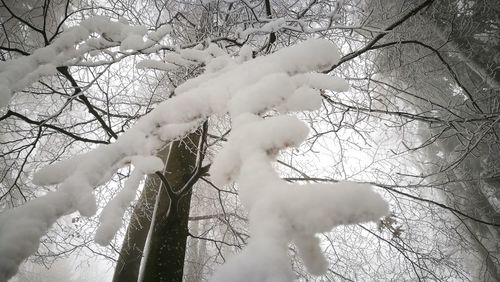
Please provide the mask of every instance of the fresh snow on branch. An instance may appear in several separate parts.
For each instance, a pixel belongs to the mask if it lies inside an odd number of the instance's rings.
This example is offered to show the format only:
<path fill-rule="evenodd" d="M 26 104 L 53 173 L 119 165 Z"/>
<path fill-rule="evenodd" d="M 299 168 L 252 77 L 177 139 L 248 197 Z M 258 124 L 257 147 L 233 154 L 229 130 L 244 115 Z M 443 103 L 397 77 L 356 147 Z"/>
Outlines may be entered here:
<path fill-rule="evenodd" d="M 156 60 L 141 60 L 136 66 L 137 68 L 142 69 L 153 69 L 165 71 L 169 71 L 174 70 L 178 68 L 176 65 Z"/>
<path fill-rule="evenodd" d="M 14 92 L 22 90 L 37 81 L 43 76 L 53 75 L 56 74 L 56 67 L 70 65 L 75 62 L 81 60 L 84 54 L 111 47 L 120 46 L 120 50 L 130 50 L 135 51 L 152 47 L 171 30 L 168 26 L 163 26 L 156 31 L 151 32 L 147 35 L 149 39 L 145 42 L 143 39 L 147 32 L 147 28 L 143 26 L 131 26 L 125 23 L 111 21 L 110 19 L 102 16 L 98 16 L 82 21 L 80 25 L 70 28 L 64 32 L 51 44 L 47 46 L 36 50 L 33 54 L 4 62 L 0 62 L 0 109 L 8 105 L 11 98 Z"/>
<path fill-rule="evenodd" d="M 136 167 L 129 177 L 125 182 L 124 188 L 108 203 L 102 212 L 100 220 L 101 224 L 96 232 L 95 241 L 102 245 L 108 245 L 122 224 L 122 219 L 124 216 L 126 210 L 136 196 L 136 192 L 139 187 L 141 181 L 146 174 L 150 174 L 163 169 L 164 165 L 160 158 L 153 156 L 146 157 L 140 156 L 136 156 L 132 158 L 132 164 Z"/>
<path fill-rule="evenodd" d="M 319 89 L 330 89 L 334 91 L 345 91 L 348 85 L 344 80 L 327 75 L 310 73 L 327 69 L 339 61 L 340 54 L 337 48 L 328 40 L 309 40 L 295 46 L 283 49 L 271 55 L 254 59 L 232 58 L 223 50 L 213 44 L 204 50 L 194 49 L 178 51 L 180 55 L 168 58 L 182 65 L 186 60 L 204 62 L 207 72 L 177 87 L 175 96 L 158 105 L 153 111 L 143 117 L 114 143 L 101 146 L 85 154 L 46 167 L 35 173 L 33 182 L 38 185 L 58 185 L 58 191 L 50 193 L 24 205 L 0 214 L 0 281 L 5 281 L 15 274 L 20 263 L 37 250 L 40 239 L 60 216 L 78 211 L 85 216 L 93 216 L 96 212 L 96 203 L 92 192 L 95 187 L 107 183 L 117 170 L 131 163 L 135 168 L 122 191 L 106 206 L 101 216 L 101 224 L 96 235 L 96 242 L 107 244 L 120 226 L 124 211 L 134 197 L 143 175 L 162 169 L 163 163 L 153 155 L 169 142 L 183 137 L 212 115 L 229 113 L 232 119 L 233 131 L 228 142 L 216 158 L 210 172 L 218 185 L 238 180 L 240 187 L 240 196 L 249 213 L 252 239 L 245 250 L 215 274 L 213 281 L 289 281 L 291 274 L 286 248 L 289 242 L 295 242 L 308 269 L 315 274 L 324 273 L 327 263 L 322 255 L 315 233 L 328 231 L 336 225 L 375 220 L 387 213 L 387 204 L 367 186 L 348 183 L 329 185 L 294 185 L 283 182 L 271 166 L 279 150 L 298 146 L 307 137 L 308 127 L 294 116 L 283 115 L 264 119 L 258 115 L 273 109 L 283 113 L 291 111 L 313 110 L 319 108 L 321 100 Z M 75 52 L 66 52 L 87 37 L 89 32 L 99 31 L 111 40 L 124 42 L 127 38 L 143 36 L 145 31 L 140 28 L 129 27 L 121 23 L 111 23 L 104 31 L 99 19 L 82 24 L 76 31 L 64 35 L 45 51 L 55 55 L 48 61 L 38 62 L 36 54 L 24 59 L 33 60 L 35 66 L 50 63 L 57 66 L 75 56 Z M 5 83 L 11 91 L 29 85 L 30 81 L 14 87 L 10 79 L 14 62 L 7 62 L 0 67 L 0 84 Z M 33 64 L 24 68 L 28 73 L 33 70 Z M 64 49 L 53 46 L 65 45 Z"/>
<path fill-rule="evenodd" d="M 349 224 L 376 220 L 388 213 L 388 204 L 367 185 L 354 183 L 318 184 L 290 184 L 282 180 L 274 170 L 271 164 L 275 159 L 278 151 L 291 146 L 296 147 L 307 137 L 308 129 L 304 123 L 292 116 L 281 116 L 264 119 L 252 114 L 246 113 L 234 118 L 232 134 L 226 145 L 215 159 L 211 169 L 211 175 L 217 184 L 222 185 L 235 180 L 239 183 L 239 195 L 249 213 L 250 232 L 252 236 L 248 245 L 241 253 L 220 268 L 211 281 L 218 282 L 243 281 L 248 282 L 277 281 L 291 281 L 293 276 L 288 258 L 288 245 L 291 241 L 298 247 L 299 253 L 310 274 L 320 275 L 326 273 L 328 264 L 321 251 L 319 240 L 315 237 L 315 233 L 326 232 L 338 225 Z"/>

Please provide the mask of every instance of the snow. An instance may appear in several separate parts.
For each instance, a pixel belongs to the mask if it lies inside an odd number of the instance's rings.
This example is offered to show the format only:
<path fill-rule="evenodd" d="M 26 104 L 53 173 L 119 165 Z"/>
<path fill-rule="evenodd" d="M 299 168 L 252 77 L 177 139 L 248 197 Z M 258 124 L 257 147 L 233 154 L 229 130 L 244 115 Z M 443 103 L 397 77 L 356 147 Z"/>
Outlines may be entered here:
<path fill-rule="evenodd" d="M 161 140 L 176 140 L 180 136 L 184 136 L 191 132 L 192 132 L 198 128 L 202 121 L 203 120 L 195 120 L 195 121 L 187 123 L 171 124 L 166 125 L 161 127 L 161 128 L 158 133 Z"/>
<path fill-rule="evenodd" d="M 304 264 L 309 272 L 314 275 L 320 275 L 325 273 L 328 269 L 328 262 L 323 255 L 320 246 L 320 239 L 313 235 L 301 235 L 294 238 L 294 242 L 297 248 L 298 248 L 299 254 L 302 259 Z"/>
<path fill-rule="evenodd" d="M 147 28 L 143 26 L 132 26 L 119 22 L 112 21 L 108 18 L 101 16 L 95 16 L 95 17 L 82 21 L 80 25 L 68 28 L 51 44 L 42 48 L 35 50 L 32 55 L 21 57 L 0 63 L 0 108 L 7 107 L 14 92 L 19 91 L 29 86 L 38 80 L 43 76 L 54 75 L 54 68 L 60 66 L 68 65 L 71 60 L 79 59 L 84 53 L 90 53 L 102 48 L 114 46 L 118 43 L 122 51 L 127 50 L 140 50 L 147 47 L 143 39 L 147 32 Z M 158 39 L 167 34 L 169 29 L 166 27 L 162 27 L 157 31 L 151 33 L 151 37 Z M 102 35 L 97 38 L 91 36 L 95 36 L 96 33 Z"/>
<path fill-rule="evenodd" d="M 7 106 L 9 104 L 11 97 L 11 93 L 12 93 L 11 89 L 4 85 L 7 85 L 5 84 L 1 85 L 0 86 L 0 109 Z"/>
<path fill-rule="evenodd" d="M 277 51 L 275 60 L 280 64 L 282 68 L 287 69 L 289 74 L 306 73 L 314 70 L 315 71 L 320 72 L 328 69 L 339 61 L 341 57 L 340 51 L 328 40 L 308 40 L 294 46 L 297 48 L 285 48 Z M 338 81 L 342 81 L 340 77 Z M 289 58 L 295 58 L 292 60 Z"/>
<path fill-rule="evenodd" d="M 321 106 L 322 97 L 320 95 L 319 91 L 311 88 L 302 86 L 294 91 L 292 95 L 286 99 L 284 103 L 278 106 L 277 105 L 277 110 L 282 113 L 297 111 L 306 111 L 304 110 L 310 111 L 319 109 Z"/>
<path fill-rule="evenodd" d="M 281 179 L 272 166 L 278 151 L 287 147 L 299 145 L 307 136 L 307 126 L 296 118 L 289 116 L 279 116 L 265 119 L 247 114 L 242 114 L 243 121 L 238 119 L 233 124 L 233 131 L 221 153 L 215 159 L 210 172 L 214 181 L 219 185 L 236 180 L 239 184 L 239 195 L 249 214 L 250 229 L 252 236 L 246 250 L 239 254 L 235 260 L 222 267 L 214 276 L 211 281 L 242 281 L 241 278 L 233 280 L 241 269 L 252 267 L 243 281 L 290 281 L 287 274 L 282 277 L 273 277 L 277 269 L 286 269 L 290 262 L 282 258 L 287 256 L 287 248 L 275 248 L 272 255 L 278 258 L 271 264 L 258 264 L 265 254 L 261 250 L 268 250 L 270 246 L 286 246 L 293 241 L 299 249 L 299 254 L 310 272 L 316 275 L 324 274 L 328 265 L 321 251 L 319 242 L 313 234 L 330 231 L 336 225 L 357 223 L 377 220 L 388 213 L 388 205 L 380 196 L 371 189 L 370 185 L 345 182 L 332 184 L 289 184 Z"/>
<path fill-rule="evenodd" d="M 60 217 L 73 211 L 71 206 L 70 195 L 66 193 L 52 192 L 41 198 L 36 199 L 23 206 L 19 207 L 15 209 L 6 211 L 0 214 L 0 281 L 6 281 L 16 273 L 21 262 L 30 255 L 36 252 L 38 248 L 40 238 L 46 233 L 48 228 Z"/>
<path fill-rule="evenodd" d="M 57 70 L 55 66 L 51 64 L 43 64 L 38 67 L 35 72 L 36 74 L 37 75 L 41 77 L 42 76 L 46 76 L 55 75 L 57 72 Z"/>
<path fill-rule="evenodd" d="M 99 245 L 108 245 L 122 224 L 122 219 L 127 208 L 134 199 L 140 183 L 145 174 L 138 169 L 135 169 L 125 183 L 124 187 L 115 197 L 115 198 L 108 203 L 101 214 L 100 220 L 100 224 L 96 232 L 95 240 Z"/>
<path fill-rule="evenodd" d="M 274 105 L 277 105 L 286 100 L 290 94 L 294 92 L 293 85 L 289 76 L 283 73 L 276 73 L 264 78 L 251 86 L 247 87 L 244 91 L 239 91 L 229 102 L 229 111 L 231 116 L 235 117 L 243 113 L 259 113 L 264 112 Z"/>
<path fill-rule="evenodd" d="M 162 160 L 158 157 L 154 156 L 136 156 L 132 157 L 132 162 L 134 166 L 144 174 L 150 174 L 163 170 L 164 166 L 164 164 Z"/>
<path fill-rule="evenodd" d="M 165 71 L 170 71 L 174 70 L 178 68 L 178 66 L 168 63 L 156 60 L 154 60 L 147 59 L 139 62 L 136 66 L 139 69 L 155 69 Z"/>
<path fill-rule="evenodd" d="M 212 179 L 216 185 L 225 185 L 234 180 L 240 172 L 240 169 L 243 163 L 242 160 L 262 152 L 273 152 L 277 153 L 279 149 L 283 149 L 291 146 L 300 144 L 307 136 L 308 132 L 308 127 L 294 116 L 280 116 L 268 119 L 264 119 L 252 114 L 243 114 L 233 119 L 233 131 L 228 142 L 216 156 L 211 167 L 211 173 Z M 240 196 L 244 204 L 248 200 L 244 190 L 240 190 Z M 269 177 L 261 178 L 265 175 L 259 175 L 255 180 L 269 179 Z M 253 196 L 258 193 L 253 192 L 248 196 Z M 259 173 L 265 173 L 265 171 L 260 171 Z"/>
<path fill-rule="evenodd" d="M 234 63 L 232 59 L 228 56 L 227 55 L 223 55 L 210 60 L 209 61 L 206 65 L 206 72 L 209 73 L 214 73 L 219 71 L 225 68 L 230 66 L 233 62 Z"/>
<path fill-rule="evenodd" d="M 267 23 L 260 28 L 261 31 L 266 32 L 275 32 L 279 30 L 282 26 L 286 24 L 286 20 L 282 18 L 281 18 L 274 20 Z"/>
<path fill-rule="evenodd" d="M 67 178 L 60 186 L 58 190 L 69 195 L 73 207 L 83 216 L 89 217 L 95 214 L 97 210 L 97 206 L 96 201 L 93 194 L 93 186 L 89 183 L 89 179 L 84 175 L 76 173 Z"/>
<path fill-rule="evenodd" d="M 141 35 L 135 34 L 130 34 L 123 40 L 120 46 L 120 50 L 122 51 L 129 50 L 139 50 L 144 48 L 144 41 Z"/>
<path fill-rule="evenodd" d="M 237 60 L 240 63 L 250 60 L 253 56 L 253 50 L 250 46 L 246 45 L 245 45 L 241 47 L 239 52 L 239 56 Z"/>
<path fill-rule="evenodd" d="M 210 43 L 208 47 L 205 50 L 206 54 L 207 53 L 214 58 L 220 57 L 222 56 L 226 56 L 227 54 L 225 51 L 216 44 L 214 43 Z"/>
<path fill-rule="evenodd" d="M 170 53 L 166 54 L 164 58 L 166 62 L 167 62 L 181 66 L 188 67 L 194 64 L 195 63 L 191 61 L 183 58 L 181 55 L 171 52 L 173 53 Z"/>
<path fill-rule="evenodd" d="M 281 18 L 268 22 L 261 27 L 259 28 L 254 28 L 252 27 L 245 30 L 241 32 L 239 36 L 242 38 L 244 38 L 254 33 L 270 33 L 278 31 L 286 24 L 286 20 Z"/>
<path fill-rule="evenodd" d="M 101 214 L 100 220 L 100 224 L 96 232 L 95 240 L 98 244 L 105 245 L 109 244 L 112 239 L 121 226 L 125 211 L 134 199 L 138 188 L 145 175 L 154 173 L 154 172 L 163 170 L 164 165 L 161 159 L 155 156 L 133 156 L 131 161 L 135 168 L 125 183 L 124 187 L 106 206 Z"/>
<path fill-rule="evenodd" d="M 183 49 L 179 51 L 179 52 L 182 58 L 188 60 L 201 62 L 205 63 L 204 62 L 208 61 L 206 52 L 202 51 L 203 50 L 189 49 Z"/>
<path fill-rule="evenodd" d="M 41 48 L 34 51 L 33 55 L 38 64 L 43 64 L 48 63 L 53 61 L 57 55 L 54 49 L 55 48 L 47 47 L 43 47 L 45 48 Z"/>
<path fill-rule="evenodd" d="M 239 183 L 241 199 L 249 214 L 252 237 L 247 248 L 216 272 L 211 281 L 290 281 L 292 276 L 287 251 L 288 244 L 295 242 L 308 269 L 315 274 L 324 273 L 326 263 L 320 251 L 319 242 L 313 234 L 327 231 L 338 225 L 376 220 L 387 213 L 387 203 L 367 185 L 349 183 L 300 185 L 287 183 L 280 179 L 272 165 L 280 150 L 299 146 L 307 137 L 309 127 L 296 117 L 289 115 L 279 115 L 264 119 L 259 115 L 277 110 L 281 112 L 312 110 L 319 107 L 321 99 L 318 89 L 347 90 L 347 83 L 339 78 L 309 73 L 327 69 L 339 61 L 340 53 L 330 41 L 314 39 L 263 57 L 250 59 L 251 50 L 244 51 L 241 58 L 232 58 L 213 43 L 205 51 L 198 48 L 177 50 L 180 57 L 174 55 L 169 58 L 181 66 L 191 60 L 207 64 L 207 72 L 177 87 L 176 95 L 160 104 L 151 112 L 143 117 L 114 143 L 97 147 L 92 151 L 48 166 L 35 173 L 33 183 L 40 185 L 58 185 L 58 190 L 0 215 L 0 282 L 14 275 L 20 262 L 36 251 L 40 238 L 59 217 L 76 211 L 85 216 L 92 216 L 97 212 L 93 192 L 94 188 L 107 182 L 121 168 L 131 163 L 135 168 L 122 190 L 108 204 L 101 215 L 101 224 L 96 235 L 96 242 L 107 244 L 120 226 L 125 209 L 129 206 L 144 175 L 161 169 L 164 164 L 153 155 L 169 142 L 182 137 L 199 126 L 209 116 L 230 112 L 233 128 L 227 143 L 216 157 L 210 171 L 213 181 L 220 185 L 235 181 Z M 137 48 L 139 44 L 130 38 L 143 38 L 145 31 L 142 27 L 132 28 L 120 22 L 112 22 L 98 16 L 65 33 L 52 46 L 56 54 L 54 59 L 51 51 L 45 50 L 34 55 L 7 62 L 0 66 L 0 100 L 5 105 L 12 92 L 30 84 L 40 64 L 58 66 L 62 62 L 79 55 L 74 45 L 84 42 L 91 32 L 102 33 L 104 38 L 121 42 L 123 48 Z M 167 63 L 150 61 L 140 62 L 143 67 Z M 14 80 L 29 79 L 11 89 Z"/>
<path fill-rule="evenodd" d="M 294 82 L 298 85 L 307 85 L 311 87 L 316 89 L 320 89 L 331 90 L 339 92 L 344 92 L 349 89 L 349 85 L 344 79 L 326 74 L 318 73 L 307 73 L 305 74 L 300 74 L 293 77 Z"/>
<path fill-rule="evenodd" d="M 168 34 L 172 31 L 172 27 L 168 25 L 163 25 L 160 27 L 155 31 L 148 34 L 148 38 L 151 40 L 158 42 L 159 41 Z"/>
<path fill-rule="evenodd" d="M 286 248 L 291 241 L 296 244 L 304 264 L 311 274 L 322 275 L 328 270 L 328 263 L 320 250 L 320 242 L 313 234 L 330 231 L 334 227 L 341 224 L 350 224 L 376 220 L 388 213 L 388 204 L 367 185 L 352 183 L 320 184 L 290 184 L 282 180 L 272 166 L 279 151 L 289 147 L 297 147 L 307 137 L 308 127 L 295 117 L 283 115 L 264 119 L 258 116 L 272 108 L 277 108 L 280 112 L 317 109 L 321 104 L 321 97 L 316 89 L 347 90 L 347 83 L 340 79 L 318 74 L 301 74 L 314 68 L 321 69 L 336 62 L 340 56 L 336 49 L 328 50 L 327 42 L 308 41 L 301 46 L 315 45 L 319 49 L 302 55 L 303 62 L 299 64 L 289 57 L 297 58 L 297 48 L 288 48 L 276 53 L 275 61 L 285 72 L 277 72 L 266 76 L 247 88 L 239 91 L 229 100 L 228 109 L 232 119 L 232 132 L 222 150 L 215 158 L 210 170 L 213 182 L 220 186 L 232 182 L 239 182 L 239 196 L 249 214 L 250 229 L 252 236 L 246 249 L 219 269 L 210 281 L 291 281 L 292 276 Z M 323 62 L 316 61 L 315 51 L 325 56 Z"/>

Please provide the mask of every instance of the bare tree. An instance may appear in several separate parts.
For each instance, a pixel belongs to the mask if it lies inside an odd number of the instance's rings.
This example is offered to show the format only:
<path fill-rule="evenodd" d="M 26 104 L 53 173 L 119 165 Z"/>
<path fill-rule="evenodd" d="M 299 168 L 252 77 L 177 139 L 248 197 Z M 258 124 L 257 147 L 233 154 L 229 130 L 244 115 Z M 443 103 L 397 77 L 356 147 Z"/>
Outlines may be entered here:
<path fill-rule="evenodd" d="M 323 279 L 352 281 L 415 280 L 447 281 L 453 279 L 494 281 L 499 279 L 499 142 L 498 4 L 494 1 L 353 1 L 148 1 L 66 1 L 24 2 L 21 6 L 1 0 L 0 59 L 5 62 L 35 54 L 39 48 L 52 45 L 70 27 L 96 15 L 110 17 L 112 21 L 144 26 L 149 32 L 160 31 L 168 26 L 169 34 L 160 42 L 149 36 L 154 47 L 135 50 L 119 49 L 125 39 L 108 34 L 93 34 L 85 47 L 93 50 L 56 67 L 56 74 L 38 77 L 26 87 L 17 90 L 9 106 L 1 111 L 0 206 L 7 211 L 54 189 L 50 187 L 34 187 L 30 180 L 33 172 L 48 164 L 92 149 L 101 144 L 109 144 L 162 101 L 178 96 L 176 88 L 188 79 L 195 77 L 212 67 L 196 59 L 195 52 L 216 46 L 231 56 L 247 60 L 263 56 L 311 37 L 320 37 L 337 43 L 345 54 L 339 62 L 324 72 L 346 77 L 352 89 L 345 94 L 322 89 L 323 104 L 320 111 L 299 115 L 313 130 L 306 143 L 294 152 L 280 154 L 278 165 L 283 179 L 295 183 L 353 181 L 372 184 L 390 201 L 392 213 L 376 226 L 364 224 L 338 228 L 334 231 L 322 234 L 321 241 L 332 263 Z M 225 144 L 232 129 L 227 117 L 211 117 L 203 128 L 164 148 L 157 154 L 167 163 L 164 172 L 148 176 L 134 208 L 129 207 L 125 219 L 130 222 L 106 248 L 95 245 L 92 238 L 99 220 L 73 216 L 57 224 L 43 240 L 35 260 L 47 264 L 61 256 L 84 250 L 117 263 L 114 281 L 137 281 L 141 262 L 145 270 L 142 280 L 196 281 L 208 279 L 215 267 L 249 242 L 247 217 L 237 196 L 239 187 L 216 186 L 207 171 L 215 153 Z M 122 187 L 132 171 L 123 168 L 107 185 L 98 187 L 95 193 L 101 208 Z M 289 249 L 294 256 L 293 269 L 298 279 L 313 279 L 302 264 L 294 245 Z M 169 64 L 146 70 L 133 67 L 140 60 L 154 60 Z M 150 252 L 144 249 L 150 232 Z"/>

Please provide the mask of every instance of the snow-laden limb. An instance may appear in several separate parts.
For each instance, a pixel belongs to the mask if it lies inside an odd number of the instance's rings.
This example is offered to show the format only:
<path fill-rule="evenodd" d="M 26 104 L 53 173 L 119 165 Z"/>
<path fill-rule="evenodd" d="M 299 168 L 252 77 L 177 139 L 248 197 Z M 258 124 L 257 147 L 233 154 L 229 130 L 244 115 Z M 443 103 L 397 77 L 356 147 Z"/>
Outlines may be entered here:
<path fill-rule="evenodd" d="M 210 281 L 219 282 L 223 281 L 270 282 L 292 281 L 293 277 L 287 253 L 288 243 L 295 243 L 305 266 L 311 274 L 321 275 L 327 272 L 328 263 L 321 250 L 320 242 L 314 234 L 329 231 L 336 226 L 377 220 L 388 213 L 388 204 L 367 185 L 353 183 L 319 184 L 289 184 L 281 179 L 271 165 L 278 152 L 288 147 L 296 147 L 307 138 L 308 127 L 294 116 L 280 116 L 263 119 L 258 115 L 272 108 L 285 112 L 295 110 L 313 110 L 319 108 L 321 100 L 317 89 L 330 89 L 336 91 L 345 91 L 348 87 L 344 80 L 320 74 L 303 74 L 303 66 L 294 66 L 291 61 L 289 67 L 297 71 L 269 75 L 244 91 L 240 91 L 229 100 L 228 107 L 233 121 L 232 131 L 227 143 L 216 157 L 211 168 L 211 175 L 216 184 L 222 185 L 235 181 L 239 183 L 239 196 L 249 213 L 250 232 L 252 236 L 248 245 L 241 253 L 220 268 Z M 329 59 L 339 60 L 338 52 L 331 52 Z"/>
<path fill-rule="evenodd" d="M 109 244 L 121 225 L 123 216 L 127 208 L 134 199 L 140 183 L 144 176 L 138 169 L 134 170 L 126 181 L 124 187 L 106 206 L 102 212 L 100 218 L 100 225 L 96 231 L 95 240 L 98 244 L 105 245 Z"/>
<path fill-rule="evenodd" d="M 288 270 L 287 249 L 288 243 L 295 242 L 305 265 L 310 273 L 320 275 L 325 273 L 328 265 L 320 249 L 319 241 L 313 234 L 330 231 L 334 226 L 377 220 L 388 213 L 388 204 L 367 185 L 346 182 L 333 184 L 291 184 L 282 180 L 275 171 L 271 164 L 279 150 L 292 146 L 298 146 L 307 136 L 307 126 L 296 118 L 289 116 L 272 117 L 265 120 L 247 113 L 238 118 L 233 125 L 234 130 L 222 152 L 217 156 L 211 170 L 215 182 L 222 184 L 235 180 L 239 183 L 239 196 L 249 212 L 250 230 L 252 237 L 247 248 L 233 260 L 222 266 L 211 280 L 215 282 L 226 281 L 290 281 L 291 271 L 276 276 L 276 271 Z M 273 253 L 269 255 L 270 245 Z"/>
<path fill-rule="evenodd" d="M 138 69 L 153 69 L 165 71 L 169 71 L 174 70 L 178 68 L 176 65 L 161 61 L 155 60 L 151 60 L 147 59 L 149 60 L 143 60 L 139 62 L 136 66 Z"/>
<path fill-rule="evenodd" d="M 131 26 L 125 23 L 111 21 L 108 17 L 97 16 L 83 21 L 78 26 L 72 27 L 65 31 L 51 44 L 45 47 L 35 50 L 33 54 L 4 62 L 0 62 L 0 108 L 7 107 L 14 92 L 22 90 L 38 80 L 42 77 L 56 74 L 56 67 L 71 65 L 72 62 L 80 61 L 83 55 L 87 53 L 92 54 L 97 51 L 111 47 L 120 46 L 120 50 L 131 50 L 133 51 L 150 48 L 154 45 L 169 32 L 169 28 L 165 26 L 156 31 L 147 34 L 147 28 L 143 26 Z M 150 39 L 144 42 L 143 38 L 146 34 Z"/>
<path fill-rule="evenodd" d="M 60 192 L 52 192 L 41 198 L 33 200 L 29 204 L 12 210 L 6 211 L 0 214 L 0 281 L 6 281 L 16 274 L 20 264 L 29 256 L 37 251 L 40 239 L 57 219 L 74 211 L 71 204 L 71 194 Z"/>
<path fill-rule="evenodd" d="M 213 114 L 234 113 L 233 119 L 235 128 L 259 130 L 251 126 L 253 122 L 260 122 L 260 118 L 252 114 L 256 111 L 261 112 L 282 105 L 289 105 L 287 109 L 298 110 L 301 99 L 291 98 L 302 93 L 319 95 L 313 78 L 302 83 L 298 75 L 326 69 L 336 63 L 340 55 L 337 49 L 331 42 L 324 40 L 310 40 L 270 55 L 251 60 L 233 59 L 214 44 L 203 50 L 183 50 L 179 52 L 183 59 L 203 61 L 207 67 L 206 73 L 179 86 L 176 91 L 176 96 L 158 105 L 155 110 L 143 117 L 130 129 L 119 137 L 115 143 L 101 146 L 90 152 L 46 167 L 35 174 L 33 182 L 39 185 L 59 185 L 58 191 L 50 193 L 15 209 L 0 214 L 0 281 L 8 279 L 14 275 L 20 263 L 37 250 L 39 240 L 60 216 L 77 211 L 86 216 L 92 216 L 95 212 L 95 201 L 92 189 L 108 182 L 117 170 L 140 157 L 149 158 L 169 142 L 182 137 L 188 132 L 195 129 L 204 120 Z M 298 145 L 307 134 L 307 128 L 295 119 L 285 116 L 267 121 L 271 125 L 266 130 L 273 132 L 282 132 L 281 136 L 267 139 L 265 135 L 249 139 L 258 141 L 257 151 L 266 148 L 265 156 L 272 155 L 282 148 Z M 107 216 L 103 216 L 100 229 L 105 230 L 101 243 L 107 242 L 116 228 L 116 222 L 121 220 L 123 205 L 131 199 L 129 191 L 135 190 L 138 178 L 134 175 L 124 196 L 119 195 L 117 201 L 110 201 L 112 205 Z M 121 22 L 106 27 L 106 37 L 114 40 L 122 40 L 128 36 Z M 64 34 L 62 43 L 69 50 L 82 39 L 85 32 L 80 28 L 77 32 Z M 228 145 L 228 149 L 220 153 L 227 156 L 226 161 L 247 165 L 246 157 L 233 153 L 239 150 Z M 11 75 L 11 62 L 0 66 L 0 80 L 4 74 Z M 52 62 L 56 65 L 61 55 L 65 61 L 71 55 L 64 52 L 58 53 Z M 86 30 L 107 26 L 93 21 Z M 222 174 L 233 178 L 238 176 L 239 170 L 232 173 L 222 170 Z M 268 83 L 270 77 L 279 78 L 283 85 Z M 331 84 L 333 90 L 342 90 L 336 83 Z M 325 76 L 321 79 L 336 81 L 332 76 Z M 287 260 L 280 253 L 276 260 Z M 284 127 L 281 131 L 275 130 L 275 126 Z M 247 95 L 255 98 L 249 100 L 243 97 Z M 282 244 L 279 248 L 286 248 L 286 242 Z M 255 148 L 249 147 L 248 152 L 252 152 Z M 139 30 L 132 33 L 137 34 L 143 31 Z"/>
<path fill-rule="evenodd" d="M 251 27 L 245 30 L 240 32 L 239 37 L 241 38 L 245 38 L 252 34 L 256 33 L 265 34 L 274 32 L 279 31 L 285 24 L 286 26 L 286 21 L 283 17 L 278 19 L 274 20 L 268 22 L 261 27 L 259 28 L 255 28 Z"/>
<path fill-rule="evenodd" d="M 100 223 L 101 223 L 96 232 L 95 241 L 102 245 L 108 245 L 122 224 L 122 219 L 124 216 L 126 210 L 135 197 L 140 183 L 146 174 L 150 174 L 163 169 L 164 165 L 160 158 L 152 156 L 146 157 L 140 156 L 132 157 L 132 164 L 136 167 L 129 177 L 126 181 L 124 187 L 105 207 L 101 214 Z"/>

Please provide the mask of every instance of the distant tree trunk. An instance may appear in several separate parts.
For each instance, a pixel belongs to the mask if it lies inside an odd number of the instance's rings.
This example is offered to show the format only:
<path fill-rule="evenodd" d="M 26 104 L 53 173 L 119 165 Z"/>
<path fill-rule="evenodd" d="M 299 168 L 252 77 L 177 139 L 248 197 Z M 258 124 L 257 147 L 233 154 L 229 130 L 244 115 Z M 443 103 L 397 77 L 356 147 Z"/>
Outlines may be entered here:
<path fill-rule="evenodd" d="M 166 177 L 173 192 L 177 192 L 184 188 L 186 192 L 179 195 L 173 195 L 166 190 L 166 186 L 162 185 L 158 195 L 158 203 L 153 216 L 153 228 L 151 232 L 142 278 L 143 282 L 169 282 L 182 281 L 187 238 L 188 234 L 188 224 L 190 205 L 192 187 L 185 187 L 195 170 L 197 161 L 198 149 L 201 134 L 198 130 L 182 140 L 174 142 L 171 145 L 164 175 Z"/>
<path fill-rule="evenodd" d="M 445 173 L 445 177 L 450 183 L 447 187 L 448 191 L 444 192 L 444 197 L 449 205 L 474 217 L 491 223 L 500 224 L 500 213 L 491 205 L 480 186 L 485 184 L 480 180 L 481 169 L 480 160 L 477 156 L 463 159 L 460 164 L 453 169 Z M 459 225 L 463 233 L 470 237 L 470 241 L 475 250 L 479 255 L 478 260 L 481 264 L 476 270 L 481 281 L 500 281 L 500 268 L 498 264 L 495 260 L 498 248 L 498 241 L 500 237 L 500 229 L 496 226 L 480 224 L 466 218 L 460 218 L 462 224 Z M 455 140 L 446 146 L 442 143 L 441 148 L 446 155 L 456 158 L 458 154 L 455 150 L 459 143 Z M 485 146 L 478 146 L 478 152 L 486 152 Z M 459 181 L 462 179 L 479 179 L 475 181 Z"/>
<path fill-rule="evenodd" d="M 498 243 L 499 232 L 498 227 L 490 226 L 486 226 L 470 220 L 463 219 L 462 224 L 463 232 L 469 235 L 473 244 L 477 252 L 480 256 L 479 259 L 482 264 L 478 270 L 482 281 L 500 281 L 500 270 L 499 266 L 490 250 L 495 250 Z M 463 211 L 468 214 L 480 219 L 498 224 L 500 216 L 494 209 L 481 191 L 479 180 L 474 182 L 462 183 L 458 182 L 450 186 L 453 196 L 448 194 L 448 201 L 449 205 Z M 461 177 L 467 177 L 469 172 L 475 169 L 464 163 L 461 167 L 457 168 L 455 172 L 450 172 L 447 175 L 452 182 L 456 181 Z"/>
<path fill-rule="evenodd" d="M 196 282 L 203 281 L 203 273 L 204 263 L 207 259 L 207 255 L 206 240 L 193 239 L 188 246 L 185 271 L 186 272 L 184 276 L 185 282 Z M 190 225 L 189 229 L 191 234 L 195 236 L 204 236 L 200 232 L 200 230 L 206 230 L 207 221 L 201 222 L 197 220 L 193 221 L 190 221 Z"/>
<path fill-rule="evenodd" d="M 483 84 L 479 89 L 482 89 L 483 85 L 489 88 L 498 90 L 500 86 L 500 66 L 498 58 L 498 49 L 500 46 L 496 37 L 498 30 L 498 25 L 494 24 L 499 22 L 500 17 L 496 11 L 500 6 L 496 0 L 488 0 L 482 3 L 476 3 L 465 13 L 457 16 L 453 10 L 459 6 L 459 1 L 449 0 L 436 2 L 437 8 L 443 12 L 438 14 L 438 19 L 426 17 L 427 23 L 432 25 L 440 38 L 450 51 L 446 53 L 450 58 L 457 57 L 474 75 L 478 77 L 476 80 Z"/>
<path fill-rule="evenodd" d="M 156 199 L 161 183 L 160 179 L 156 175 L 151 175 L 146 178 L 144 187 L 140 197 L 133 211 L 122 246 L 113 278 L 113 282 L 137 282 L 139 277 L 139 270 L 147 237 L 149 232 Z M 167 146 L 156 155 L 164 162 L 168 160 L 170 146 Z"/>

